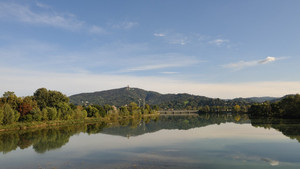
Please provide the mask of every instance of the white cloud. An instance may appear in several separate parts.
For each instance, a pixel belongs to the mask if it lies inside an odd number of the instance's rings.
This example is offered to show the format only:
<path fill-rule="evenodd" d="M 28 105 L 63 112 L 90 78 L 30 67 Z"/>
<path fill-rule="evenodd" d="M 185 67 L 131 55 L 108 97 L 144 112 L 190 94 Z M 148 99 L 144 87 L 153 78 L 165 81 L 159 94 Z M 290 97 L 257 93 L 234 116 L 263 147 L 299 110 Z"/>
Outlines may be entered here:
<path fill-rule="evenodd" d="M 223 67 L 228 68 L 234 69 L 235 70 L 239 70 L 244 68 L 249 67 L 255 66 L 261 64 L 265 64 L 273 62 L 277 60 L 278 60 L 278 59 L 274 57 L 268 56 L 268 57 L 262 60 L 250 61 L 240 61 L 235 63 L 231 63 L 229 64 L 223 65 Z"/>
<path fill-rule="evenodd" d="M 122 75 L 82 74 L 58 73 L 54 73 L 33 71 L 29 71 L 24 69 L 6 68 L 1 67 L 0 70 L 0 93 L 4 93 L 6 91 L 15 91 L 17 95 L 21 96 L 24 95 L 31 95 L 37 88 L 44 87 L 54 90 L 58 90 L 69 95 L 84 92 L 90 92 L 115 88 L 124 87 L 128 85 L 162 93 L 187 93 L 211 97 L 228 98 L 262 96 L 272 96 L 279 97 L 287 94 L 298 93 L 300 90 L 300 81 L 278 81 L 237 83 L 204 83 L 190 82 L 182 80 L 175 80 L 170 78 L 150 77 L 141 77 Z"/>
<path fill-rule="evenodd" d="M 178 74 L 178 72 L 160 72 L 163 74 Z"/>
<path fill-rule="evenodd" d="M 42 9 L 46 9 L 41 12 L 36 12 L 34 11 L 28 6 L 23 5 L 14 3 L 0 3 L 0 18 L 6 19 L 10 21 L 11 20 L 15 20 L 21 22 L 32 24 L 41 25 L 45 25 L 64 29 L 73 31 L 80 30 L 87 30 L 87 31 L 91 30 L 97 33 L 99 33 L 99 30 L 95 31 L 95 26 L 91 26 L 87 24 L 83 21 L 77 19 L 76 16 L 70 13 L 62 13 L 46 10 L 50 7 L 45 4 L 40 3 L 36 3 L 36 5 Z"/>
<path fill-rule="evenodd" d="M 276 58 L 274 57 L 268 56 L 266 59 L 259 61 L 259 64 L 264 64 L 276 61 Z"/>
<path fill-rule="evenodd" d="M 207 43 L 215 45 L 220 46 L 225 43 L 228 43 L 229 41 L 230 40 L 222 39 L 217 39 L 210 41 Z"/>
<path fill-rule="evenodd" d="M 154 33 L 153 35 L 157 37 L 165 37 L 167 35 L 163 33 Z"/>

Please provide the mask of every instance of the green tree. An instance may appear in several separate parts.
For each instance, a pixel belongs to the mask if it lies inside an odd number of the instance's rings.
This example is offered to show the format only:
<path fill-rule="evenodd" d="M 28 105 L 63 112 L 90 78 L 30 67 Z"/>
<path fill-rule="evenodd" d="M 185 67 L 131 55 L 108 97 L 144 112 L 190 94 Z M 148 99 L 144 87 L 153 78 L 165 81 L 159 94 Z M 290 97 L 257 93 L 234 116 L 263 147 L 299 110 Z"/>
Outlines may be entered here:
<path fill-rule="evenodd" d="M 47 112 L 48 120 L 56 120 L 57 118 L 57 112 L 56 108 L 52 107 L 47 107 L 47 110 L 48 114 Z"/>
<path fill-rule="evenodd" d="M 0 107 L 0 125 L 4 124 L 3 123 L 4 114 L 3 111 L 3 107 Z"/>
<path fill-rule="evenodd" d="M 127 106 L 121 106 L 119 112 L 120 110 L 120 115 L 127 116 L 129 115 L 129 110 L 128 112 Z"/>
<path fill-rule="evenodd" d="M 206 112 L 210 112 L 210 107 L 207 105 L 205 105 L 202 109 L 202 111 Z"/>
<path fill-rule="evenodd" d="M 106 104 L 105 103 L 104 108 L 106 115 L 111 109 L 112 111 L 112 106 L 107 104 Z"/>
<path fill-rule="evenodd" d="M 99 117 L 99 110 L 96 108 L 90 105 L 87 107 L 86 106 L 87 116 L 88 117 Z"/>
<path fill-rule="evenodd" d="M 154 105 L 152 109 L 156 111 L 160 110 L 159 109 L 159 106 L 155 105 L 155 107 Z"/>
<path fill-rule="evenodd" d="M 137 110 L 138 110 L 138 106 L 135 102 L 131 102 L 128 106 L 128 110 L 131 114 L 132 113 Z"/>
<path fill-rule="evenodd" d="M 74 110 L 74 119 L 85 119 L 87 116 L 87 112 L 85 110 L 81 110 L 77 108 L 77 109 Z"/>
<path fill-rule="evenodd" d="M 47 107 L 48 99 L 49 96 L 48 91 L 46 88 L 40 88 L 36 90 L 33 96 L 34 96 L 34 98 L 37 102 L 38 107 L 42 110 L 43 109 Z"/>
<path fill-rule="evenodd" d="M 9 104 L 11 108 L 16 110 L 18 106 L 18 102 L 20 102 L 20 99 L 13 93 L 15 92 L 8 91 L 4 93 L 3 96 L 3 102 Z"/>
<path fill-rule="evenodd" d="M 14 118 L 15 118 L 14 122 L 15 122 L 19 121 L 20 115 L 20 113 L 16 110 L 14 110 Z"/>
<path fill-rule="evenodd" d="M 43 108 L 41 112 L 41 120 L 46 121 L 48 120 L 48 112 L 47 107 L 45 108 Z"/>
<path fill-rule="evenodd" d="M 3 115 L 4 115 L 3 119 L 3 123 L 4 125 L 11 124 L 14 122 L 15 122 L 16 118 L 15 120 L 15 113 L 14 111 L 9 104 L 4 104 L 3 109 Z"/>
<path fill-rule="evenodd" d="M 69 98 L 65 95 L 58 91 L 54 91 L 48 90 L 48 99 L 47 106 L 50 107 L 57 107 L 59 103 L 69 103 Z"/>
<path fill-rule="evenodd" d="M 62 103 L 58 103 L 57 107 L 61 114 L 60 113 L 60 118 L 63 120 L 68 120 L 74 118 L 72 117 L 73 115 L 73 111 L 69 105 L 70 104 L 64 103 L 66 102 L 60 102 Z"/>
<path fill-rule="evenodd" d="M 106 115 L 106 111 L 105 108 L 100 105 L 91 105 L 94 107 L 98 109 L 99 113 L 100 116 L 103 117 Z M 109 110 L 107 111 L 111 110 L 111 106 L 110 105 L 106 105 L 106 108 Z"/>
<path fill-rule="evenodd" d="M 33 110 L 29 113 L 33 116 L 32 117 L 35 121 L 39 121 L 44 120 L 43 113 L 39 108 L 36 108 L 32 109 Z"/>
<path fill-rule="evenodd" d="M 11 97 L 9 96 L 15 95 L 14 92 L 10 91 L 6 91 L 8 92 L 4 92 L 3 97 L 6 98 Z"/>
<path fill-rule="evenodd" d="M 233 108 L 235 112 L 240 112 L 241 108 L 239 105 L 235 105 Z"/>

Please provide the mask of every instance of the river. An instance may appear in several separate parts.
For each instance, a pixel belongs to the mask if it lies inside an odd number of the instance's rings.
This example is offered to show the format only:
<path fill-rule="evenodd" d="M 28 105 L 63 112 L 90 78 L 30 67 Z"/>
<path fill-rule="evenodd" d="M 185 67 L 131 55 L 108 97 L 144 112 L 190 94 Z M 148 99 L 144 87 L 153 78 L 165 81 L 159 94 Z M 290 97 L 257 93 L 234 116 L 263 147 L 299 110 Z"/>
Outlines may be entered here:
<path fill-rule="evenodd" d="M 0 133 L 0 160 L 1 168 L 13 169 L 30 168 L 55 168 L 59 169 L 70 168 L 155 168 L 161 169 L 165 168 L 180 169 L 184 168 L 225 169 L 244 168 L 254 169 L 279 168 L 300 169 L 300 125 L 299 120 L 269 119 L 249 119 L 246 114 L 203 114 L 198 116 L 167 116 L 139 118 L 128 120 L 119 120 L 108 123 L 89 124 L 57 127 L 46 129 L 25 130 L 5 132 Z"/>

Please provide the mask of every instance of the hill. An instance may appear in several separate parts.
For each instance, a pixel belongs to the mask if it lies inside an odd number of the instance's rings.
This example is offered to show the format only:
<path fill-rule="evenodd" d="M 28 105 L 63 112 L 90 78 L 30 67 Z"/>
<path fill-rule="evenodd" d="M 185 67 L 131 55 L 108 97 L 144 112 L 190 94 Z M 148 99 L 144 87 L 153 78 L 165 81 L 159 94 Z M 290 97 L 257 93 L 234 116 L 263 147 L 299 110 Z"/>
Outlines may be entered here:
<path fill-rule="evenodd" d="M 247 105 L 251 104 L 255 102 L 262 102 L 268 100 L 272 100 L 273 98 L 266 97 L 264 98 L 239 98 L 231 100 L 224 100 L 216 98 L 208 98 L 210 97 L 192 95 L 183 93 L 184 94 L 161 94 L 157 92 L 151 91 L 147 91 L 142 89 L 125 87 L 126 88 L 122 88 L 109 90 L 90 93 L 83 93 L 70 96 L 70 102 L 77 105 L 90 104 L 96 104 L 103 105 L 107 104 L 111 105 L 120 106 L 128 104 L 131 102 L 135 102 L 138 104 L 142 105 L 145 103 L 151 105 L 159 105 L 160 108 L 165 108 L 182 109 L 190 107 L 191 108 L 202 106 L 232 106 L 237 104 L 240 105 Z"/>

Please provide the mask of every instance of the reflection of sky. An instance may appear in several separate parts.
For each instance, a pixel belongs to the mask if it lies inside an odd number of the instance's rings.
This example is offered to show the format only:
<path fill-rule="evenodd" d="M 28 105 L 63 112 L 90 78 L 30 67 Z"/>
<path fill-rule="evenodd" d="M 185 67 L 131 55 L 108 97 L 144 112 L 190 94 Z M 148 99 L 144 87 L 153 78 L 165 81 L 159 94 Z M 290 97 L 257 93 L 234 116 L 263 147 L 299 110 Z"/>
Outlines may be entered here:
<path fill-rule="evenodd" d="M 22 167 L 27 168 L 99 168 L 100 164 L 102 168 L 135 168 L 132 166 L 137 164 L 138 168 L 161 168 L 161 164 L 170 168 L 198 168 L 201 166 L 208 166 L 208 168 L 232 168 L 232 166 L 244 166 L 241 168 L 268 168 L 273 167 L 284 168 L 288 167 L 298 169 L 300 164 L 298 157 L 300 156 L 300 144 L 296 141 L 290 139 L 274 129 L 255 128 L 248 124 L 243 124 L 225 123 L 227 124 L 214 125 L 186 130 L 162 130 L 152 133 L 147 133 L 142 135 L 129 138 L 104 134 L 90 134 L 82 133 L 72 136 L 67 144 L 59 149 L 49 151 L 43 154 L 37 154 L 30 148 L 23 150 L 13 151 L 4 155 L 0 155 L 0 163 L 2 167 L 18 168 Z M 20 159 L 16 163 L 16 159 Z"/>
<path fill-rule="evenodd" d="M 119 136 L 114 136 L 102 134 L 89 135 L 85 133 L 81 133 L 80 135 L 71 137 L 70 141 L 67 146 L 68 149 L 77 149 L 81 148 L 84 150 L 100 150 L 111 149 L 128 148 L 140 146 L 145 146 L 145 145 L 149 147 L 166 145 L 188 141 L 191 141 L 199 139 L 240 139 L 255 140 L 259 141 L 266 140 L 279 141 L 290 140 L 285 136 L 281 133 L 273 129 L 255 128 L 249 124 L 245 124 L 241 125 L 232 123 L 228 123 L 226 124 L 216 125 L 212 125 L 204 127 L 199 128 L 195 128 L 187 130 L 161 130 L 154 133 L 148 133 L 143 135 L 132 137 L 127 138 Z"/>

